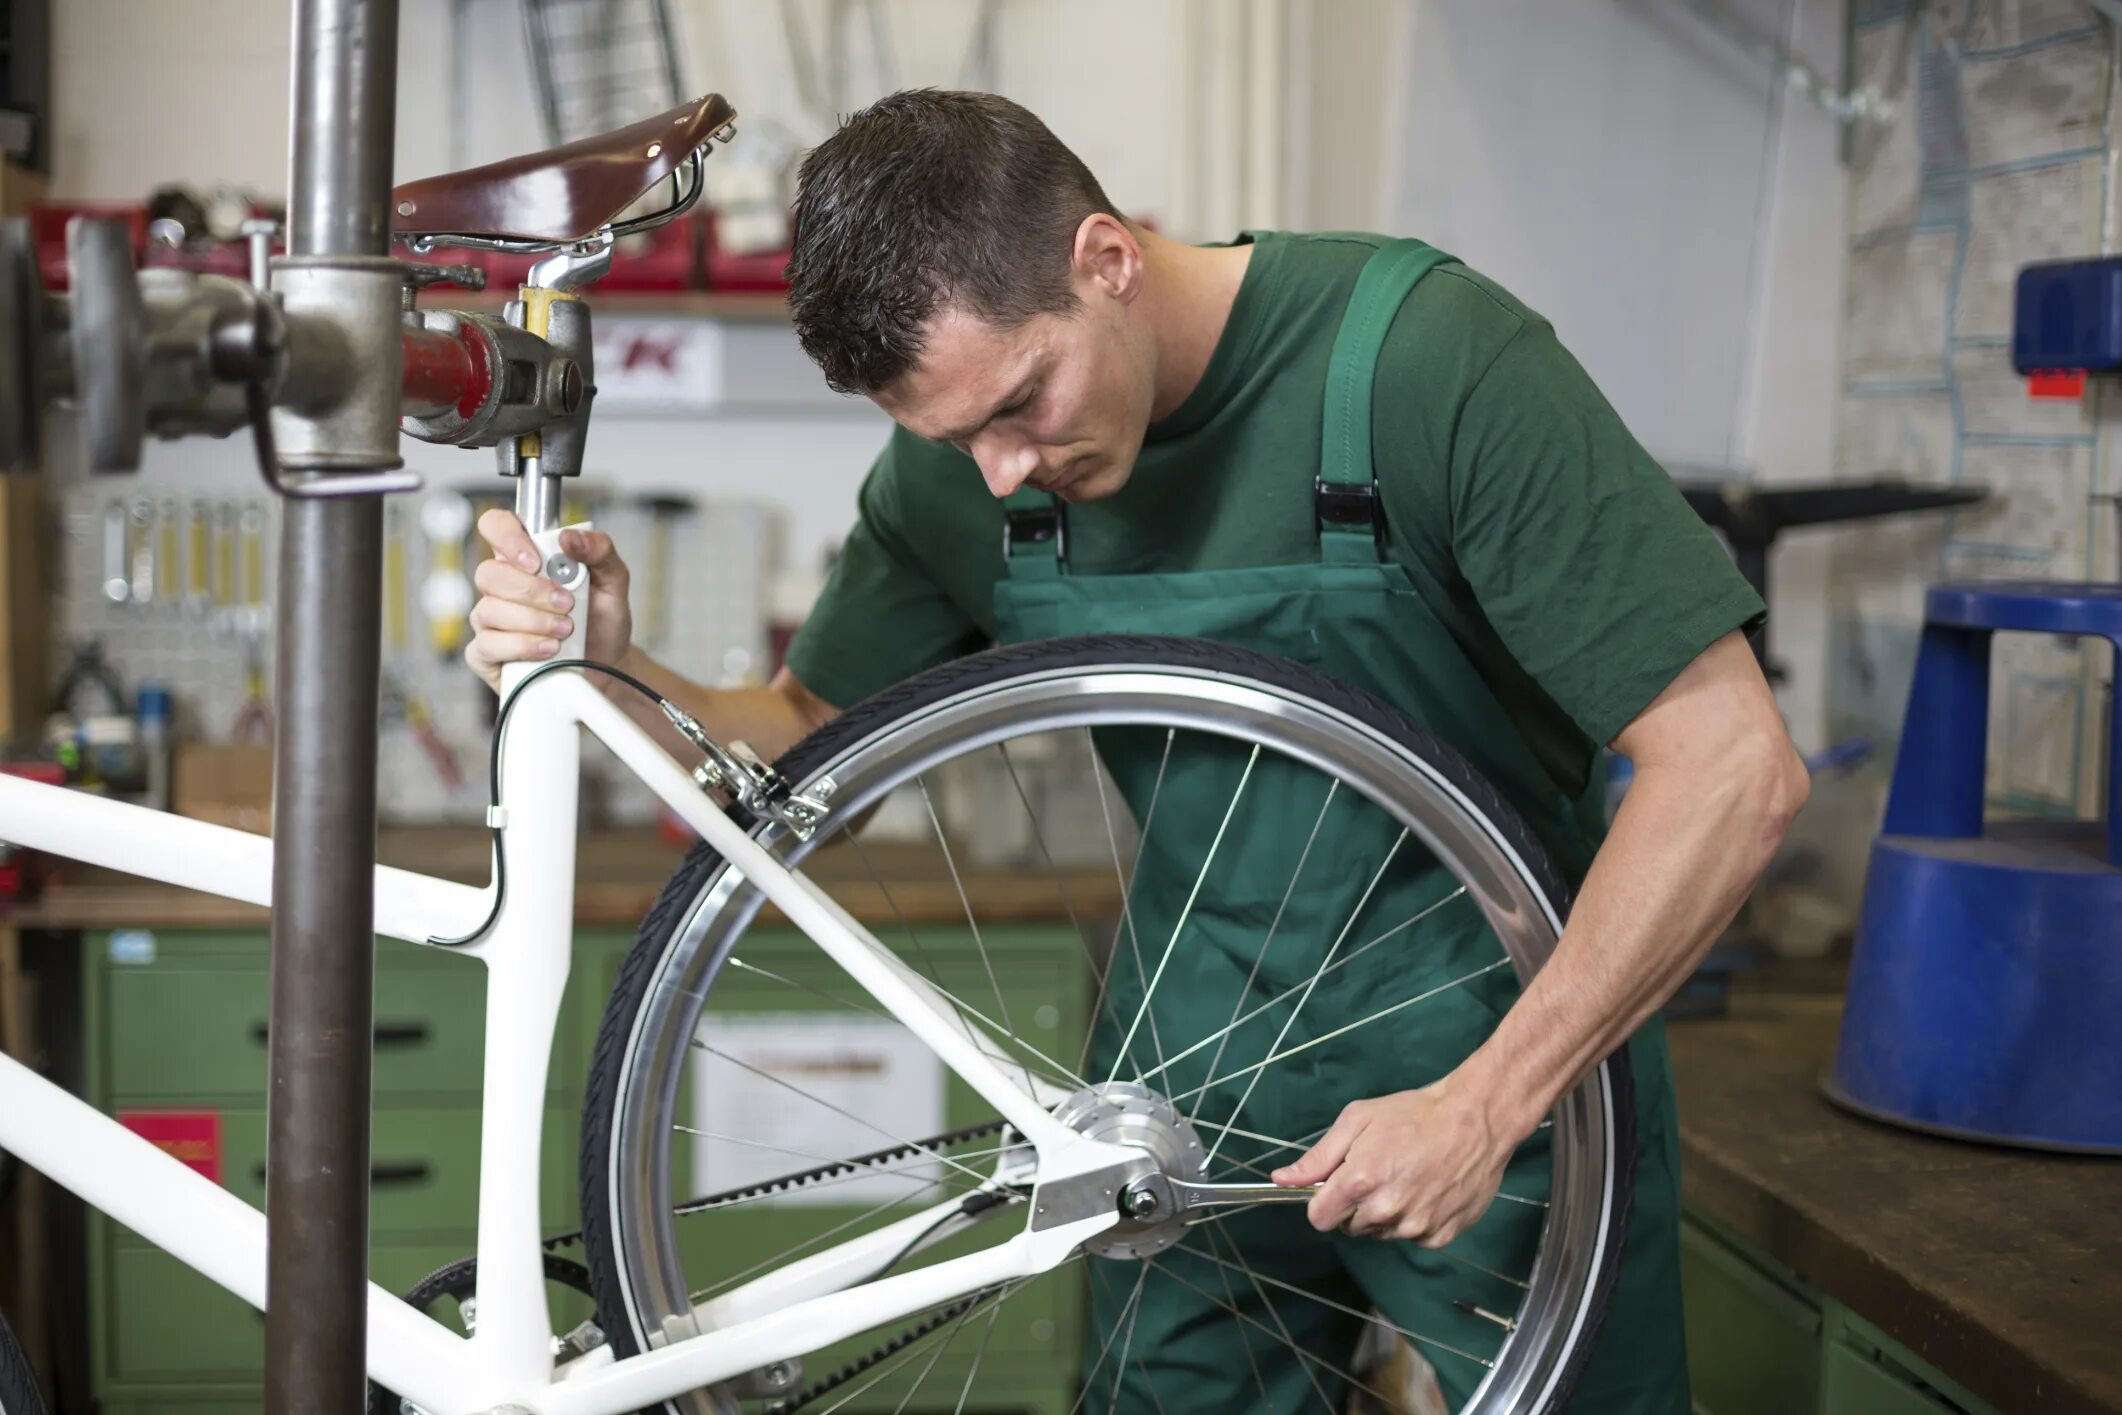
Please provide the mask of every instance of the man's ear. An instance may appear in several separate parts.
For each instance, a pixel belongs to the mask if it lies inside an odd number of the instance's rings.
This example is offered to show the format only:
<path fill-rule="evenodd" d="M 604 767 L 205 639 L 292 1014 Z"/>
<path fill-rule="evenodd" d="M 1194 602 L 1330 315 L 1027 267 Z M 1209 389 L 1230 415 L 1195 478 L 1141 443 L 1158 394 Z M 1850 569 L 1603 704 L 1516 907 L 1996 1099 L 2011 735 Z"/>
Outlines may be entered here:
<path fill-rule="evenodd" d="M 1144 276 L 1144 254 L 1135 233 L 1125 222 L 1110 214 L 1099 212 L 1086 217 L 1077 227 L 1072 255 L 1072 280 L 1080 297 L 1101 296 L 1128 304 L 1140 293 Z"/>

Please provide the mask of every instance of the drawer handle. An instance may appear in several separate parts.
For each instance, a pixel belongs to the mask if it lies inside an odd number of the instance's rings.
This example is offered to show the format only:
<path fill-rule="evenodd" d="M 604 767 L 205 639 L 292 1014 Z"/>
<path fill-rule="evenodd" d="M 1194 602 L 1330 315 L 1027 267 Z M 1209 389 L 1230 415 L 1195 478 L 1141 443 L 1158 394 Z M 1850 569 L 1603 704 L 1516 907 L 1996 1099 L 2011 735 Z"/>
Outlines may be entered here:
<path fill-rule="evenodd" d="M 378 1022 L 372 1029 L 373 1044 L 377 1047 L 415 1045 L 428 1041 L 431 1033 L 427 1024 L 418 1022 Z M 255 1044 L 262 1046 L 269 1042 L 269 1028 L 265 1022 L 252 1024 L 250 1035 Z"/>
<path fill-rule="evenodd" d="M 371 1186 L 408 1185 L 423 1183 L 431 1177 L 431 1169 L 427 1161 L 379 1161 L 370 1165 Z M 253 1182 L 262 1187 L 266 1180 L 266 1164 L 262 1160 L 252 1167 Z"/>

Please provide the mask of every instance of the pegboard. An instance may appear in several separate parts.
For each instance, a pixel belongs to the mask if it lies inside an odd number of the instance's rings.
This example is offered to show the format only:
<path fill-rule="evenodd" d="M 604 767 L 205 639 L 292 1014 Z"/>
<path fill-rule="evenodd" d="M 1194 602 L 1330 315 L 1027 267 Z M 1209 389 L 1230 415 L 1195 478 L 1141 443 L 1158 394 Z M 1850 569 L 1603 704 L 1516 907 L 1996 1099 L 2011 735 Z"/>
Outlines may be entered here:
<path fill-rule="evenodd" d="M 263 723 L 246 706 L 255 684 L 271 697 L 280 506 L 269 494 L 234 489 L 226 476 L 161 476 L 76 482 L 62 490 L 55 591 L 55 668 L 62 672 L 74 646 L 95 639 L 130 693 L 151 682 L 171 691 L 182 740 L 262 740 Z M 483 813 L 494 697 L 461 661 L 462 630 L 439 635 L 424 606 L 430 578 L 464 580 L 486 551 L 474 532 L 451 544 L 428 538 L 425 513 L 438 498 L 467 496 L 476 510 L 505 503 L 508 484 L 492 478 L 390 499 L 386 509 L 382 728 L 379 743 L 379 814 L 389 824 L 475 821 Z M 664 664 L 696 682 L 727 687 L 760 680 L 766 664 L 765 595 L 774 531 L 771 511 L 755 504 L 696 504 L 677 496 L 600 493 L 592 482 L 568 502 L 569 519 L 588 518 L 615 537 L 632 570 L 637 641 Z M 651 796 L 593 742 L 584 743 L 584 819 L 604 823 L 641 823 L 655 812 Z M 431 602 L 470 604 L 469 585 Z M 413 726 L 423 716 L 433 727 L 433 748 Z"/>

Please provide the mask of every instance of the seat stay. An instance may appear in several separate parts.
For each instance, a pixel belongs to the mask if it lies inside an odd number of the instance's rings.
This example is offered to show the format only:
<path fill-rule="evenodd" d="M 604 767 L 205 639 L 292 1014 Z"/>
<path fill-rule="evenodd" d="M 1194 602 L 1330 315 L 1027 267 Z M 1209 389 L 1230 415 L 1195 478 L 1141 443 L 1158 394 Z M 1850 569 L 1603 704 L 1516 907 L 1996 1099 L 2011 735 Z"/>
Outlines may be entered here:
<path fill-rule="evenodd" d="M 709 142 L 730 133 L 736 110 L 719 94 L 711 93 L 626 127 L 550 149 L 406 183 L 392 192 L 393 235 L 420 245 L 507 243 L 545 248 L 578 243 L 613 225 L 625 210 L 696 157 Z"/>

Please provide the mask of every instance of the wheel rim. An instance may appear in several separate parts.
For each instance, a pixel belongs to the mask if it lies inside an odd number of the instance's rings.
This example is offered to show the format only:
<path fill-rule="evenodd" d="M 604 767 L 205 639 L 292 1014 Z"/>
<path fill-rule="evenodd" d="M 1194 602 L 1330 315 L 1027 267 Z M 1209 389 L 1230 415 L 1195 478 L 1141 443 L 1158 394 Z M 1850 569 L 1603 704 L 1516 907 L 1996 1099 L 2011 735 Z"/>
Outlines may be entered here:
<path fill-rule="evenodd" d="M 806 785 L 829 775 L 836 785 L 835 819 L 852 820 L 891 791 L 951 761 L 1030 736 L 1119 726 L 1164 728 L 1250 742 L 1321 771 L 1391 815 L 1459 880 L 1497 938 L 1522 985 L 1546 962 L 1560 923 L 1512 843 L 1458 787 L 1391 737 L 1357 718 L 1283 688 L 1212 672 L 1145 663 L 1061 668 L 979 686 L 928 705 L 849 745 L 806 773 Z M 685 1062 L 709 995 L 762 901 L 756 890 L 724 868 L 688 907 L 648 984 L 623 1056 L 608 1158 L 612 1256 L 638 1342 L 657 1345 L 693 1305 L 671 1220 L 672 1115 Z M 1603 1066 L 1565 1096 L 1552 1113 L 1550 1207 L 1515 1323 L 1464 1409 L 1484 1412 L 1544 1409 L 1592 1315 L 1597 1275 L 1608 1258 L 1614 1164 L 1611 1087 Z M 783 860 L 796 865 L 815 848 L 769 826 L 760 833 Z M 687 1410 L 735 1410 L 734 1398 L 719 1390 L 673 1402 Z"/>

